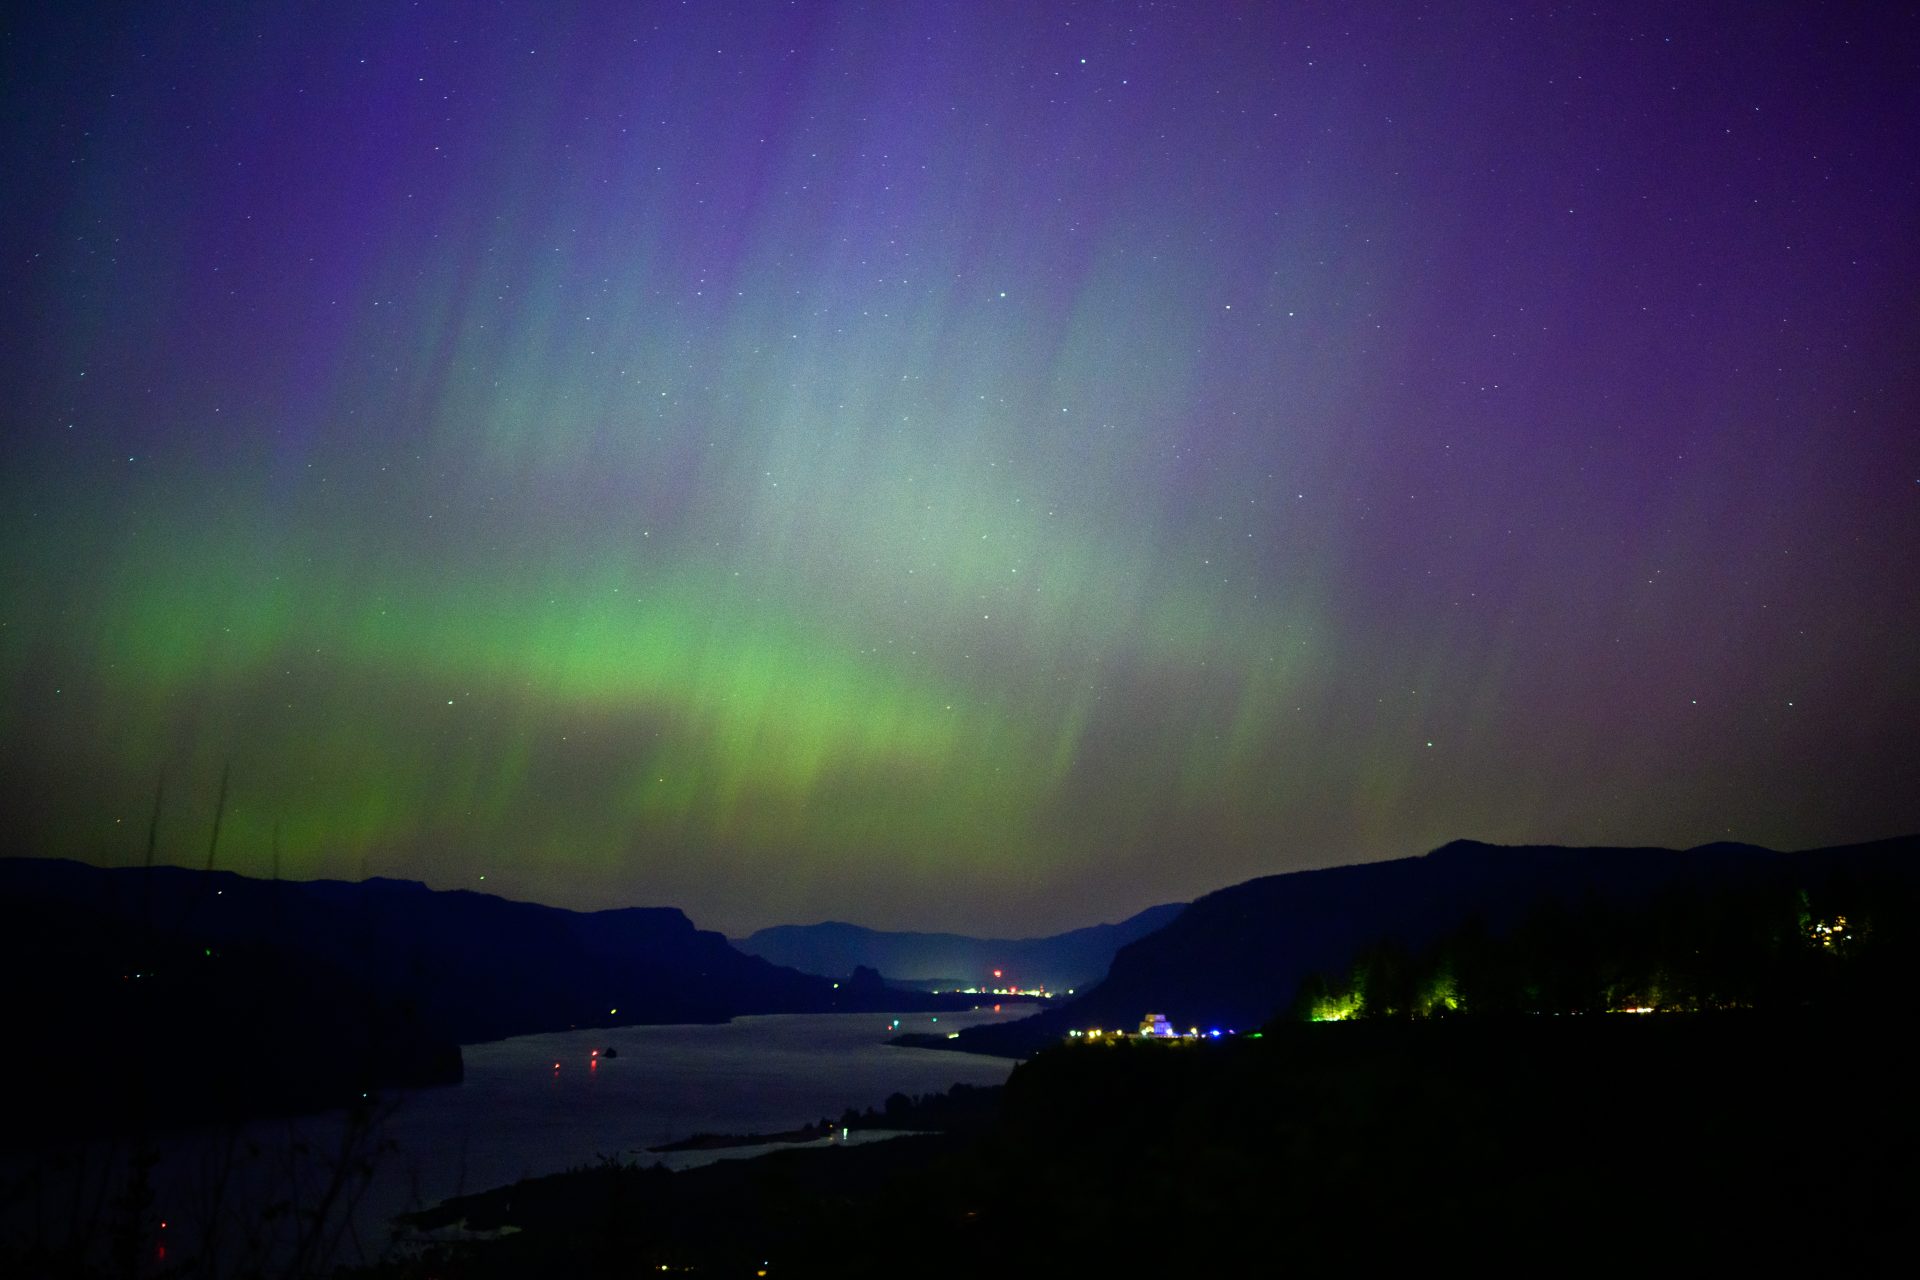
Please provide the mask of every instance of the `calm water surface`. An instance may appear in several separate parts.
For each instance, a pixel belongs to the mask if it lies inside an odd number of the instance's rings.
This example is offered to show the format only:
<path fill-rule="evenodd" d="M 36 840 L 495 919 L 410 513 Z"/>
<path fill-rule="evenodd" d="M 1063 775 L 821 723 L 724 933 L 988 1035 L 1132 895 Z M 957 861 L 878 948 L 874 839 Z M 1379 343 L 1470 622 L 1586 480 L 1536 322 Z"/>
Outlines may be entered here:
<path fill-rule="evenodd" d="M 466 1047 L 464 1085 L 406 1095 L 386 1128 L 404 1155 L 417 1158 L 446 1196 L 460 1192 L 447 1178 L 464 1172 L 465 1190 L 479 1189 L 592 1161 L 601 1154 L 631 1159 L 646 1148 L 700 1132 L 749 1133 L 788 1129 L 854 1107 L 880 1106 L 890 1093 L 925 1094 L 960 1084 L 1002 1084 L 1014 1065 L 1011 1059 L 888 1046 L 885 1041 L 902 1031 L 942 1031 L 1024 1016 L 1029 1008 L 1006 1013 L 920 1014 L 771 1015 L 741 1018 L 726 1024 L 639 1027 L 537 1035 Z M 618 1057 L 596 1063 L 591 1050 L 617 1048 Z"/>
<path fill-rule="evenodd" d="M 737 1134 L 781 1131 L 853 1108 L 880 1107 L 891 1093 L 926 1094 L 958 1084 L 1002 1084 L 1015 1064 L 1010 1059 L 886 1045 L 886 1039 L 905 1031 L 938 1032 L 1027 1016 L 1030 1006 L 1008 1006 L 1006 1013 L 758 1015 L 716 1025 L 645 1026 L 535 1035 L 464 1047 L 466 1081 L 458 1086 L 404 1093 L 384 1102 L 375 1135 L 385 1143 L 357 1200 L 333 1214 L 342 1231 L 325 1251 L 342 1262 L 377 1256 L 388 1241 L 392 1216 L 455 1196 L 592 1163 L 603 1156 L 679 1167 L 756 1153 L 754 1149 L 651 1155 L 644 1149 L 701 1132 Z M 281 1197 L 310 1202 L 318 1196 L 348 1130 L 343 1112 L 190 1137 L 170 1145 L 158 1175 L 162 1212 L 172 1213 L 178 1249 L 198 1244 L 196 1221 L 251 1222 L 264 1204 Z M 224 1167 L 230 1170 L 217 1216 L 204 1191 Z M 612 1047 L 619 1056 L 595 1062 L 591 1050 Z"/>

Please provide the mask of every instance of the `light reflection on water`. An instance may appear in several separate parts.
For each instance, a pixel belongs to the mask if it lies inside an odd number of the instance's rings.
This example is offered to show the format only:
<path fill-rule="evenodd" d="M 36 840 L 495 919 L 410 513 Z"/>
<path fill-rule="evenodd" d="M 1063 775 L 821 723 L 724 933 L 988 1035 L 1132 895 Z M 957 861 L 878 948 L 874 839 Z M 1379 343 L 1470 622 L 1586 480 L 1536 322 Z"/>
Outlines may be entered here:
<path fill-rule="evenodd" d="M 644 1026 L 544 1034 L 464 1047 L 465 1082 L 458 1086 L 412 1092 L 386 1100 L 376 1134 L 384 1146 L 330 1256 L 343 1263 L 379 1256 L 393 1215 L 449 1198 L 611 1158 L 680 1167 L 760 1153 L 767 1148 L 650 1154 L 644 1149 L 698 1133 L 746 1134 L 784 1131 L 855 1108 L 880 1107 L 891 1093 L 926 1094 L 958 1084 L 1003 1083 L 1014 1063 L 1009 1059 L 889 1046 L 884 1041 L 904 1031 L 941 1032 L 1027 1016 L 1031 1009 L 1012 1005 L 1005 1013 L 911 1014 L 765 1015 L 714 1025 Z M 335 1112 L 291 1122 L 266 1123 L 169 1142 L 156 1176 L 159 1212 L 172 1215 L 176 1250 L 188 1247 L 208 1174 L 252 1141 L 262 1150 L 229 1179 L 222 1219 L 248 1221 L 285 1190 L 289 1149 L 304 1142 L 321 1162 L 340 1147 L 345 1115 Z M 593 1049 L 619 1051 L 595 1065 Z M 321 1180 L 309 1169 L 302 1182 L 315 1187 Z"/>
<path fill-rule="evenodd" d="M 960 1084 L 1001 1084 L 1011 1070 L 1012 1060 L 887 1046 L 893 1016 L 901 1019 L 900 1030 L 940 1032 L 1025 1015 L 1016 1013 L 915 1014 L 768 1015 L 715 1025 L 625 1028 L 528 1036 L 464 1048 L 467 1082 L 458 1088 L 409 1094 L 387 1128 L 403 1152 L 431 1152 L 430 1163 L 443 1164 L 448 1151 L 465 1152 L 468 1191 L 611 1156 L 632 1160 L 643 1149 L 701 1132 L 754 1133 L 788 1129 L 853 1108 L 879 1107 L 890 1093 L 924 1094 Z M 592 1049 L 617 1048 L 619 1056 L 593 1066 Z"/>

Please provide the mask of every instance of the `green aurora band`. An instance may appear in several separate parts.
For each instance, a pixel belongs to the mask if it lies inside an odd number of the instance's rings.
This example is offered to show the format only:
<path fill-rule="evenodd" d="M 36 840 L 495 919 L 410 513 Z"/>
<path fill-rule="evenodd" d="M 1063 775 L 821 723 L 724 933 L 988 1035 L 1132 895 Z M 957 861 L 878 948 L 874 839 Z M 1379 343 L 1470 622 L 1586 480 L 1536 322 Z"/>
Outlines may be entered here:
<path fill-rule="evenodd" d="M 344 0 L 324 6 L 40 6 L 10 20 L 0 66 L 0 796 L 13 852 L 139 863 L 160 788 L 159 857 L 199 865 L 227 773 L 219 865 L 256 874 L 405 877 L 582 907 L 665 903 L 727 931 L 826 918 L 1012 937 L 1087 924 L 1268 872 L 1415 853 L 1450 839 L 1674 844 L 1733 837 L 1788 847 L 1884 835 L 1920 822 L 1910 775 L 1920 714 L 1920 385 L 1914 382 L 1914 81 L 1895 40 L 1760 22 L 1733 7 L 1491 19 L 1472 5 L 1407 22 L 1391 8 L 1259 6 L 1219 13 L 1077 5 L 406 5 Z"/>

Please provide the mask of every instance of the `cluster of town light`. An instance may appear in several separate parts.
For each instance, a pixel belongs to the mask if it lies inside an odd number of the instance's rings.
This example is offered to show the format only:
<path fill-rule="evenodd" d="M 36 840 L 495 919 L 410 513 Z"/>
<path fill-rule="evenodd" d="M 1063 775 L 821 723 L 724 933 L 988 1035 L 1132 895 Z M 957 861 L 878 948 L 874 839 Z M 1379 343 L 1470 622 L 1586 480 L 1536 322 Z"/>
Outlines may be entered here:
<path fill-rule="evenodd" d="M 1003 970 L 995 968 L 992 972 L 993 985 L 976 985 L 955 989 L 955 994 L 1013 996 L 1043 999 L 1053 999 L 1056 994 L 1043 986 L 1024 987 L 1016 983 L 1005 982 Z M 1064 993 L 1069 996 L 1074 995 L 1074 989 L 1070 988 Z"/>
<path fill-rule="evenodd" d="M 1191 1027 L 1184 1033 L 1175 1030 L 1163 1015 L 1148 1013 L 1135 1032 L 1096 1028 L 1084 1030 L 1070 1030 L 1067 1038 L 1095 1042 L 1114 1042 L 1131 1038 L 1154 1040 L 1196 1040 L 1219 1039 L 1224 1035 L 1231 1036 L 1235 1034 L 1233 1028 L 1223 1032 L 1216 1028 L 1203 1033 L 1198 1027 Z"/>
<path fill-rule="evenodd" d="M 1808 924 L 1807 933 L 1810 941 L 1823 949 L 1835 949 L 1853 936 L 1848 930 L 1848 923 L 1846 915 L 1838 915 L 1829 921 L 1818 921 Z"/>

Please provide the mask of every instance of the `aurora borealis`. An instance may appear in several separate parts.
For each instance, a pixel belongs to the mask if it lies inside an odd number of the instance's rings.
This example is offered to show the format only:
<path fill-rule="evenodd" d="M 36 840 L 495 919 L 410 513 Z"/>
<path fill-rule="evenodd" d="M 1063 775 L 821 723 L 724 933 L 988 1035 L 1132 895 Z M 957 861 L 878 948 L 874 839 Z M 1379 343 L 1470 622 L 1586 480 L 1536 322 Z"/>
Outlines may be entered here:
<path fill-rule="evenodd" d="M 1571 843 L 1836 843 L 1920 827 L 1920 616 L 1920 19 L 1815 6 L 1557 6 L 601 3 L 57 6 L 4 18 L 0 190 L 0 779 L 15 852 L 137 863 L 162 779 L 161 856 L 200 862 L 223 768 L 232 770 L 220 865 L 257 874 L 406 877 L 574 906 L 669 904 L 726 931 L 823 918 L 1002 935 L 1075 927 L 1268 872 L 1416 853 L 1452 838 Z"/>

